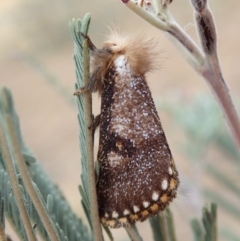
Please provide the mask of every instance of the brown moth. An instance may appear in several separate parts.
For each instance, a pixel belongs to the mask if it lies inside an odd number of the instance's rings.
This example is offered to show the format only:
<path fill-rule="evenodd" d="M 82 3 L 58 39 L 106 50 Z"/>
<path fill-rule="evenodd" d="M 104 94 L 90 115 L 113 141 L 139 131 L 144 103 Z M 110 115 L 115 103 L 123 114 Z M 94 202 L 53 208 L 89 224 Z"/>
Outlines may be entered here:
<path fill-rule="evenodd" d="M 94 130 L 100 124 L 100 139 L 99 144 L 98 159 L 100 170 L 97 185 L 97 193 L 100 219 L 103 225 L 113 228 L 117 228 L 127 226 L 138 221 L 143 221 L 149 217 L 155 215 L 160 211 L 164 210 L 167 205 L 176 197 L 176 193 L 179 183 L 178 173 L 170 150 L 148 86 L 145 77 L 146 73 L 154 69 L 156 54 L 154 41 L 140 36 L 126 36 L 120 33 L 118 30 L 112 29 L 106 42 L 104 42 L 102 49 L 97 49 L 86 35 L 82 34 L 88 41 L 92 56 L 91 67 L 91 75 L 88 84 L 74 93 L 79 94 L 85 91 L 95 92 L 96 90 L 101 96 L 101 113 L 95 120 L 93 126 Z"/>

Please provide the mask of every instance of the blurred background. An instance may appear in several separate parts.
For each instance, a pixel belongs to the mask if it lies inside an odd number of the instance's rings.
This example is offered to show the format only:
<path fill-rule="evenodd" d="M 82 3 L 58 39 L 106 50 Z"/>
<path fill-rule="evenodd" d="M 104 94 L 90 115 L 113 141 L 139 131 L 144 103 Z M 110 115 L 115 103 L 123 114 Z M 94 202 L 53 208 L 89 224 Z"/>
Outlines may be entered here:
<path fill-rule="evenodd" d="M 26 143 L 33 152 L 46 171 L 60 188 L 78 216 L 85 219 L 80 202 L 81 198 L 78 191 L 78 186 L 80 182 L 80 173 L 79 128 L 77 118 L 77 110 L 73 96 L 75 79 L 75 74 L 73 58 L 73 43 L 68 27 L 68 22 L 73 18 L 82 18 L 85 13 L 90 12 L 92 16 L 89 34 L 96 46 L 100 47 L 106 33 L 108 24 L 113 22 L 127 33 L 143 32 L 148 36 L 158 39 L 158 47 L 162 54 L 159 60 L 160 70 L 148 76 L 150 86 L 165 132 L 179 171 L 181 184 L 179 189 L 178 198 L 170 205 L 174 215 L 177 236 L 178 240 L 194 240 L 189 222 L 193 218 L 200 218 L 203 206 L 217 200 L 218 206 L 218 216 L 219 240 L 240 240 L 240 231 L 239 227 L 240 215 L 240 159 L 221 113 L 205 81 L 193 71 L 170 42 L 164 33 L 151 26 L 128 9 L 118 0 L 107 0 L 103 1 L 89 0 L 49 0 L 35 1 L 27 0 L 13 1 L 1 0 L 0 7 L 0 86 L 6 86 L 11 90 L 20 120 L 22 132 Z M 240 78 L 240 52 L 239 48 L 240 42 L 240 1 L 211 0 L 209 4 L 214 15 L 218 34 L 218 50 L 224 76 L 231 92 L 232 98 L 239 110 Z M 193 18 L 193 12 L 189 1 L 183 0 L 175 0 L 170 6 L 171 13 L 178 22 L 192 38 L 198 41 Z M 150 229 L 148 222 L 137 224 L 144 240 L 152 240 Z M 126 232 L 122 229 L 112 231 L 116 240 L 127 240 Z M 100 99 L 96 94 L 94 98 L 94 113 L 99 114 Z M 95 147 L 96 153 L 98 144 L 98 134 L 96 134 Z"/>

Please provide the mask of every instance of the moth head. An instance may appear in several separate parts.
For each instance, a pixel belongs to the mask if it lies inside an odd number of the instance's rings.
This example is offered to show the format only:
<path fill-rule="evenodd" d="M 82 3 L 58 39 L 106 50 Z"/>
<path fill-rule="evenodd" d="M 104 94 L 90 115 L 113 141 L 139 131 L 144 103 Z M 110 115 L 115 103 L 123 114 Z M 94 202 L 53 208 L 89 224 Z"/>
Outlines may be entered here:
<path fill-rule="evenodd" d="M 112 55 L 114 59 L 119 55 L 125 55 L 126 58 L 133 72 L 140 75 L 144 75 L 148 72 L 153 70 L 157 68 L 156 59 L 158 59 L 158 53 L 156 50 L 157 41 L 155 39 L 149 38 L 141 34 L 128 35 L 124 33 L 122 33 L 119 29 L 114 26 L 110 26 L 108 30 L 109 30 L 106 40 L 103 44 L 102 49 Z"/>
<path fill-rule="evenodd" d="M 123 54 L 124 52 L 125 47 L 125 43 L 123 42 L 121 38 L 117 38 L 119 39 L 107 41 L 103 43 L 103 49 L 111 54 Z"/>

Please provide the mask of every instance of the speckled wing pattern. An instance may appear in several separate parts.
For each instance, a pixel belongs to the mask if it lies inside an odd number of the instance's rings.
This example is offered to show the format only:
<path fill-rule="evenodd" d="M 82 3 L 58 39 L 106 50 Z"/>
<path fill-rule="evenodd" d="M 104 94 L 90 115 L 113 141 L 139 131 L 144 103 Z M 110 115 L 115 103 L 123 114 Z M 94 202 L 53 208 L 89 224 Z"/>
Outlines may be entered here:
<path fill-rule="evenodd" d="M 142 221 L 164 209 L 176 195 L 176 190 L 179 184 L 178 174 L 163 130 L 148 86 L 144 76 L 134 74 L 131 70 L 124 55 L 120 55 L 113 63 L 108 70 L 105 76 L 101 101 L 100 128 L 100 139 L 98 155 L 98 159 L 100 166 L 100 170 L 97 185 L 97 190 L 100 218 L 103 224 L 110 227 L 115 228 L 128 225 L 137 221 Z"/>

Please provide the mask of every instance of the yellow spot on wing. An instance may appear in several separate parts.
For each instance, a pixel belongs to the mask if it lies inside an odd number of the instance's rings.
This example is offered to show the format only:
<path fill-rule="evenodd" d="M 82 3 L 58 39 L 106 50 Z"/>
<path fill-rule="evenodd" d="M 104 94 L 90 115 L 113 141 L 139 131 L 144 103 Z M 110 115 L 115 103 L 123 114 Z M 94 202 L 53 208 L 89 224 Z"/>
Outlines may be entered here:
<path fill-rule="evenodd" d="M 137 221 L 138 219 L 138 215 L 134 214 L 132 214 L 131 213 L 130 218 L 132 221 Z"/>
<path fill-rule="evenodd" d="M 158 211 L 159 207 L 157 204 L 154 204 L 150 207 L 151 211 L 155 212 Z"/>
<path fill-rule="evenodd" d="M 168 196 L 165 194 L 163 195 L 162 196 L 160 199 L 162 203 L 166 203 L 168 200 Z"/>
<path fill-rule="evenodd" d="M 145 210 L 141 212 L 141 216 L 144 218 L 148 216 L 149 214 L 150 213 L 146 210 Z"/>
<path fill-rule="evenodd" d="M 119 221 L 119 222 L 123 224 L 127 224 L 128 223 L 127 218 L 123 217 L 124 218 L 120 218 Z"/>
<path fill-rule="evenodd" d="M 112 228 L 116 227 L 116 221 L 114 220 L 108 220 L 107 222 L 106 220 L 106 225 Z"/>
<path fill-rule="evenodd" d="M 176 180 L 173 178 L 171 178 L 170 183 L 170 189 L 175 189 L 177 184 Z"/>

